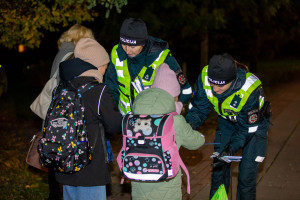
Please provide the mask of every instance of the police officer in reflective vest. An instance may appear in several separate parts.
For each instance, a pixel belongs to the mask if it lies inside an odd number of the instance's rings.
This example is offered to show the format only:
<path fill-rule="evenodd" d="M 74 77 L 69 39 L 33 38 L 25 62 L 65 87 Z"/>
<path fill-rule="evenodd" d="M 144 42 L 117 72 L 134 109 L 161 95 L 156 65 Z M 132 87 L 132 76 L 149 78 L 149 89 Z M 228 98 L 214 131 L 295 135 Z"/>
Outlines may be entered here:
<path fill-rule="evenodd" d="M 168 48 L 168 43 L 160 39 L 148 36 L 146 24 L 140 19 L 129 18 L 129 19 L 124 20 L 120 30 L 120 42 L 113 47 L 110 57 L 111 61 L 105 76 L 105 82 L 109 87 L 114 100 L 118 106 L 120 111 L 124 115 L 131 111 L 131 107 L 135 98 L 140 90 L 150 88 L 155 78 L 155 71 L 162 63 L 166 63 L 176 74 L 181 87 L 181 93 L 178 100 L 184 104 L 188 102 L 192 96 L 192 88 L 184 76 L 180 67 Z"/>
<path fill-rule="evenodd" d="M 195 89 L 195 93 L 190 104 L 186 119 L 192 126 L 195 129 L 199 128 L 206 119 L 213 108 L 218 115 L 218 127 L 216 133 L 214 150 L 221 154 L 214 159 L 210 198 L 211 198 L 223 182 L 227 191 L 230 183 L 230 165 L 220 158 L 224 156 L 230 156 L 236 154 L 238 150 L 242 149 L 242 158 L 239 167 L 239 172 L 237 194 L 237 200 L 252 200 L 256 198 L 256 179 L 258 168 L 258 164 L 263 161 L 265 156 L 267 143 L 267 132 L 270 124 L 269 119 L 271 115 L 270 103 L 267 101 L 262 88 L 261 81 L 253 74 L 249 72 L 247 66 L 241 64 L 236 61 L 227 53 L 222 55 L 215 55 L 209 60 L 209 65 L 204 67 L 196 82 Z"/>

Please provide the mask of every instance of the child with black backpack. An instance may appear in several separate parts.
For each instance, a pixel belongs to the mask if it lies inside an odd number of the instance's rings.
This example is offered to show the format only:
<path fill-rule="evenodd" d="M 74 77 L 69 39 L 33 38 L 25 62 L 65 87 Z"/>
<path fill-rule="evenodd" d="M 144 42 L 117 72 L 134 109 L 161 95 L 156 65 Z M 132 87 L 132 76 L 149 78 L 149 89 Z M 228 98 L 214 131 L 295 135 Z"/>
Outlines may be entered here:
<path fill-rule="evenodd" d="M 203 135 L 197 131 L 193 130 L 189 124 L 187 123 L 182 115 L 178 115 L 181 111 L 183 104 L 177 101 L 180 93 L 180 87 L 175 72 L 171 70 L 167 64 L 162 64 L 156 71 L 154 82 L 152 86 L 157 88 L 147 89 L 138 94 L 134 102 L 132 110 L 133 114 L 127 114 L 123 120 L 123 146 L 117 159 L 119 166 L 124 177 L 131 180 L 132 192 L 132 199 L 143 199 L 147 200 L 166 199 L 175 200 L 182 199 L 182 194 L 181 190 L 182 180 L 180 167 L 188 174 L 187 170 L 179 156 L 178 149 L 183 146 L 191 150 L 196 150 L 204 144 L 205 139 Z"/>
<path fill-rule="evenodd" d="M 102 199 L 106 199 L 106 186 L 110 181 L 110 175 L 106 152 L 105 141 L 105 133 L 117 133 L 121 132 L 121 123 L 122 117 L 114 103 L 108 88 L 103 83 L 103 76 L 109 62 L 109 57 L 105 49 L 95 40 L 88 38 L 81 38 L 75 46 L 74 54 L 75 58 L 65 61 L 60 64 L 60 75 L 61 81 L 59 85 L 53 93 L 53 99 L 47 114 L 44 129 L 44 138 L 42 138 L 39 148 L 42 163 L 47 166 L 55 169 L 57 181 L 63 184 L 63 192 L 64 200 L 83 199 L 95 200 Z M 72 101 L 75 97 L 78 101 Z M 50 144 L 53 148 L 48 148 Z"/>

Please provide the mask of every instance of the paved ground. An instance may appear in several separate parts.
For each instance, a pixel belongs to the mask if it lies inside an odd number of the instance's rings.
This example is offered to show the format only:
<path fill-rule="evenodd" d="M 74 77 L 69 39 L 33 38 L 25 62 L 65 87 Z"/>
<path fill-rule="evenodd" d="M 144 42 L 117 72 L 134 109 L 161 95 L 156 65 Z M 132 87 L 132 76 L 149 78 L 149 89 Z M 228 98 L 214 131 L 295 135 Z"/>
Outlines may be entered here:
<path fill-rule="evenodd" d="M 273 114 L 272 121 L 273 125 L 270 129 L 268 139 L 268 145 L 266 158 L 260 167 L 257 182 L 257 200 L 300 200 L 300 150 L 299 146 L 300 138 L 300 80 L 289 84 L 283 84 L 277 87 L 269 96 L 272 103 Z M 200 148 L 191 158 L 198 162 L 192 162 L 192 164 L 187 166 L 189 170 L 191 178 L 191 195 L 186 195 L 186 178 L 184 174 L 183 179 L 184 183 L 182 187 L 183 194 L 183 199 L 190 199 L 194 200 L 203 199 L 208 199 L 210 186 L 211 166 L 210 168 L 211 160 L 209 157 L 213 151 L 212 145 L 207 145 Z M 119 184 L 119 178 L 118 169 L 114 168 L 112 175 L 112 193 L 107 199 L 120 199 L 127 200 L 131 199 L 130 192 L 130 182 L 123 185 Z M 234 163 L 232 171 L 233 176 L 232 181 L 232 199 L 235 200 L 237 182 L 238 166 Z M 206 142 L 213 142 L 213 136 L 206 137 Z"/>

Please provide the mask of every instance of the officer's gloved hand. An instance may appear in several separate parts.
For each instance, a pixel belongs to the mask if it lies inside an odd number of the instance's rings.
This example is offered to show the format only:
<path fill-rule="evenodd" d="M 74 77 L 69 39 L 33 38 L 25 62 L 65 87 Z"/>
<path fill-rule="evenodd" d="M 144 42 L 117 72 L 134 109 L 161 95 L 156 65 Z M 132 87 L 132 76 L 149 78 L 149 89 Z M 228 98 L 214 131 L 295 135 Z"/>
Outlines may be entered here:
<path fill-rule="evenodd" d="M 226 165 L 228 165 L 232 162 L 227 159 L 223 157 L 226 156 L 231 156 L 233 155 L 232 148 L 228 145 L 219 155 L 213 158 L 214 160 L 213 165 L 212 163 L 212 167 L 215 169 L 216 168 L 220 168 Z"/>
<path fill-rule="evenodd" d="M 231 146 L 229 145 L 228 144 L 222 152 L 221 152 L 219 156 L 221 157 L 226 156 L 233 156 L 233 152 Z"/>
<path fill-rule="evenodd" d="M 218 157 L 216 157 L 212 159 L 214 159 L 214 160 L 211 166 L 215 169 L 220 168 L 221 168 L 226 165 L 228 164 L 228 163 Z"/>

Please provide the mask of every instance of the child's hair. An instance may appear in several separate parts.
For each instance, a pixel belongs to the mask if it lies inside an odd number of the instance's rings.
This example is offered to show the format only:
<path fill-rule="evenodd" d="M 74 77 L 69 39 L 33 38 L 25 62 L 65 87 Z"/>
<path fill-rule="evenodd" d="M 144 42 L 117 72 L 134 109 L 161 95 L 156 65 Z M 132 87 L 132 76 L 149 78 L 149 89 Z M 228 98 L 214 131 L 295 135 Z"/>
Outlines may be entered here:
<path fill-rule="evenodd" d="M 60 48 L 61 44 L 65 42 L 71 42 L 75 45 L 76 45 L 78 41 L 82 38 L 88 38 L 95 39 L 92 30 L 86 27 L 79 24 L 75 24 L 62 34 L 57 42 L 58 48 Z"/>

